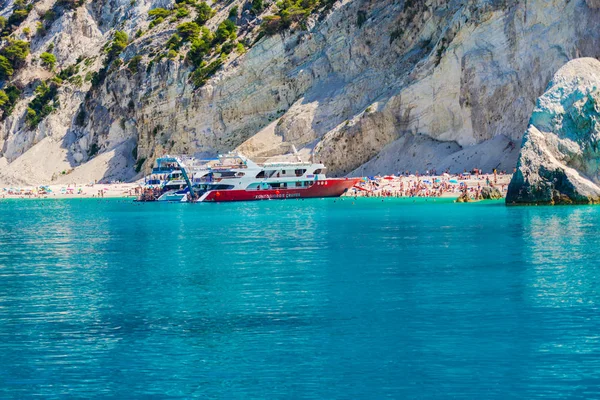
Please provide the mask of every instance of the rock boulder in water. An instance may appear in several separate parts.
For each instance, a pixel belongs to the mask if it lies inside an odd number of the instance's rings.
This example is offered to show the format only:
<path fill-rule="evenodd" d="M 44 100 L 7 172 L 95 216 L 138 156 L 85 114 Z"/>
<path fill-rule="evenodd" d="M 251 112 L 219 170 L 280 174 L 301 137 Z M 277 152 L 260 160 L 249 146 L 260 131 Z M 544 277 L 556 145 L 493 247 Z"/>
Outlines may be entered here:
<path fill-rule="evenodd" d="M 516 172 L 513 176 L 509 186 L 506 200 L 506 204 L 587 204 L 600 203 L 600 61 L 592 58 L 581 58 L 570 61 L 555 74 L 546 91 L 538 100 L 524 137 Z"/>
<path fill-rule="evenodd" d="M 483 187 L 481 191 L 481 195 L 482 199 L 487 200 L 496 200 L 504 198 L 501 192 L 498 188 L 494 187 Z"/>
<path fill-rule="evenodd" d="M 471 202 L 471 198 L 470 197 L 466 191 L 465 191 L 461 193 L 461 194 L 456 200 L 457 203 L 464 203 Z"/>

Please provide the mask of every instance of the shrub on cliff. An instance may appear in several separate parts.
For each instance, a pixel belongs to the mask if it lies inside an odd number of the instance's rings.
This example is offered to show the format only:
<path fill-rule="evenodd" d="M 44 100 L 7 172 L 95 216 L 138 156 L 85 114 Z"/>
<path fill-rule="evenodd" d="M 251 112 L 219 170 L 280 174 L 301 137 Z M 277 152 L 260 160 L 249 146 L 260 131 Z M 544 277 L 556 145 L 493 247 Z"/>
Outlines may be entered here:
<path fill-rule="evenodd" d="M 128 42 L 128 36 L 125 32 L 121 31 L 116 31 L 113 38 L 109 51 L 109 59 L 113 59 L 119 55 L 127 46 Z"/>
<path fill-rule="evenodd" d="M 186 17 L 190 15 L 190 11 L 184 6 L 181 6 L 176 9 L 175 17 L 178 19 L 181 19 Z"/>
<path fill-rule="evenodd" d="M 0 120 L 2 120 L 7 117 L 11 114 L 17 101 L 22 93 L 16 86 L 12 85 L 11 86 L 5 87 L 3 91 L 8 98 L 8 101 L 1 105 L 0 108 L 3 112 Z"/>
<path fill-rule="evenodd" d="M 198 36 L 200 32 L 200 26 L 195 22 L 187 22 L 180 24 L 177 28 L 178 33 L 183 41 L 187 41 Z"/>
<path fill-rule="evenodd" d="M 202 67 L 195 70 L 192 74 L 191 78 L 192 82 L 196 88 L 203 86 L 210 77 L 215 74 L 217 70 L 221 67 L 222 63 L 221 59 L 219 58 L 207 66 Z"/>
<path fill-rule="evenodd" d="M 203 59 L 210 50 L 209 44 L 204 40 L 200 38 L 195 38 L 197 39 L 192 40 L 190 50 L 187 54 L 187 57 L 193 65 L 198 66 L 200 65 Z"/>
<path fill-rule="evenodd" d="M 277 15 L 273 15 L 271 16 L 267 16 L 265 17 L 261 26 L 262 31 L 268 35 L 272 35 L 281 32 L 290 26 L 282 20 L 281 16 Z"/>
<path fill-rule="evenodd" d="M 86 2 L 83 0 L 57 0 L 53 8 L 61 7 L 67 9 L 72 10 L 77 8 L 84 4 Z"/>
<path fill-rule="evenodd" d="M 226 55 L 230 54 L 233 50 L 235 46 L 233 42 L 229 41 L 225 43 L 224 43 L 221 48 L 221 53 Z"/>
<path fill-rule="evenodd" d="M 264 10 L 264 5 L 263 0 L 252 0 L 251 7 L 251 12 L 255 15 L 257 15 Z"/>
<path fill-rule="evenodd" d="M 64 80 L 68 80 L 75 75 L 79 73 L 80 69 L 78 65 L 74 64 L 67 67 L 63 68 L 57 76 L 61 79 Z"/>
<path fill-rule="evenodd" d="M 237 37 L 237 27 L 234 22 L 228 19 L 220 23 L 215 33 L 215 42 L 220 44 L 228 40 L 235 40 Z"/>
<path fill-rule="evenodd" d="M 150 30 L 151 29 L 155 26 L 161 23 L 172 14 L 173 11 L 162 8 L 155 8 L 157 9 L 149 10 L 148 14 L 152 21 L 149 25 Z"/>
<path fill-rule="evenodd" d="M 318 11 L 326 11 L 332 6 L 335 0 L 284 0 L 276 3 L 279 10 L 276 15 L 265 17 L 262 26 L 262 31 L 269 35 L 281 32 L 289 28 L 294 24 L 298 24 L 303 27 L 308 17 L 312 14 Z"/>
<path fill-rule="evenodd" d="M 11 63 L 13 67 L 17 67 L 23 64 L 29 53 L 30 52 L 29 43 L 25 41 L 9 39 L 8 44 L 0 51 L 0 55 L 1 55 L 8 59 Z"/>
<path fill-rule="evenodd" d="M 25 8 L 15 8 L 13 12 L 8 19 L 7 24 L 7 25 L 12 26 L 17 26 L 26 19 L 30 12 L 31 8 L 27 7 Z M 15 4 L 17 3 L 16 1 Z"/>
<path fill-rule="evenodd" d="M 11 77 L 14 73 L 14 69 L 10 61 L 4 56 L 0 55 L 0 80 L 5 80 Z"/>
<path fill-rule="evenodd" d="M 176 33 L 175 32 L 169 39 L 166 43 L 166 48 L 169 49 L 177 50 L 181 47 L 182 43 L 183 42 L 181 37 Z"/>
<path fill-rule="evenodd" d="M 58 93 L 58 84 L 52 81 L 48 82 L 44 82 L 35 89 L 36 96 L 28 105 L 26 116 L 26 122 L 29 127 L 32 128 L 36 127 L 39 123 L 55 109 L 56 103 L 56 97 Z"/>
<path fill-rule="evenodd" d="M 49 70 L 53 70 L 56 63 L 56 58 L 53 54 L 46 52 L 45 52 L 40 55 L 40 59 L 42 63 L 42 65 L 49 69 Z"/>
<path fill-rule="evenodd" d="M 142 60 L 142 56 L 138 55 L 136 55 L 130 60 L 128 64 L 128 68 L 133 74 L 137 73 Z"/>
<path fill-rule="evenodd" d="M 9 102 L 9 98 L 7 94 L 2 90 L 0 88 L 0 109 L 1 109 Z"/>
<path fill-rule="evenodd" d="M 196 17 L 195 21 L 198 25 L 202 26 L 203 25 L 211 18 L 215 15 L 215 11 L 204 1 L 202 1 L 196 5 Z"/>
<path fill-rule="evenodd" d="M 246 53 L 247 52 L 246 48 L 243 43 L 239 42 L 236 45 L 236 52 L 241 55 Z"/>
<path fill-rule="evenodd" d="M 148 12 L 148 16 L 153 20 L 155 20 L 159 18 L 163 19 L 168 17 L 172 14 L 172 10 L 168 10 L 163 8 L 155 8 L 157 9 L 153 9 Z"/>

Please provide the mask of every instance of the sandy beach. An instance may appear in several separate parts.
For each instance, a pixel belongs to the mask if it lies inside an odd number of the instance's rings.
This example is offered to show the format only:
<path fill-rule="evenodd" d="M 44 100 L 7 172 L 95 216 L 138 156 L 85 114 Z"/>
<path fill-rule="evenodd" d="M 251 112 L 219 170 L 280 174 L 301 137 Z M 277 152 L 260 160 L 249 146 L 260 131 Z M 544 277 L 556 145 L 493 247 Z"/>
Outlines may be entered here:
<path fill-rule="evenodd" d="M 430 175 L 420 176 L 416 175 L 398 176 L 389 175 L 366 178 L 354 189 L 348 192 L 345 196 L 368 197 L 431 197 L 458 198 L 464 191 L 473 200 L 478 199 L 483 188 L 497 188 L 504 198 L 512 176 L 508 174 L 466 174 L 456 174 Z"/>
<path fill-rule="evenodd" d="M 34 186 L 14 187 L 0 187 L 0 199 L 56 199 L 79 198 L 135 198 L 141 191 L 142 183 L 124 183 L 102 184 L 74 184 L 60 184 Z"/>
<path fill-rule="evenodd" d="M 496 187 L 505 196 L 507 187 L 510 181 L 511 175 L 499 174 L 494 181 L 494 174 L 468 175 L 445 175 L 419 176 L 414 175 L 402 176 L 393 176 L 393 175 L 364 178 L 357 188 L 351 190 L 345 196 L 370 197 L 443 197 L 448 198 L 459 197 L 466 186 L 470 198 L 475 199 L 482 188 L 490 186 Z M 10 186 L 0 187 L 0 199 L 57 199 L 80 198 L 135 198 L 141 193 L 143 186 L 143 181 L 128 183 L 94 184 L 82 184 L 78 183 L 29 186 Z"/>

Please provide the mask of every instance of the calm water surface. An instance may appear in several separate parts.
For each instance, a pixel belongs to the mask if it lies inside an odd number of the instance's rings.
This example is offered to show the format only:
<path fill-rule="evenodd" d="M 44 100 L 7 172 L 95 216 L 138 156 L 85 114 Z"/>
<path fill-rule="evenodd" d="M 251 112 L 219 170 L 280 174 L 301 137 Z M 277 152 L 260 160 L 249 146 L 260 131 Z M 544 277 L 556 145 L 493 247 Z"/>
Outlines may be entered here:
<path fill-rule="evenodd" d="M 0 201 L 0 398 L 63 397 L 138 398 L 326 398 L 330 399 L 385 398 L 600 398 L 600 207 L 555 207 L 505 208 L 501 202 L 465 204 L 460 203 L 364 200 L 273 201 L 238 204 L 135 204 L 118 200 Z"/>

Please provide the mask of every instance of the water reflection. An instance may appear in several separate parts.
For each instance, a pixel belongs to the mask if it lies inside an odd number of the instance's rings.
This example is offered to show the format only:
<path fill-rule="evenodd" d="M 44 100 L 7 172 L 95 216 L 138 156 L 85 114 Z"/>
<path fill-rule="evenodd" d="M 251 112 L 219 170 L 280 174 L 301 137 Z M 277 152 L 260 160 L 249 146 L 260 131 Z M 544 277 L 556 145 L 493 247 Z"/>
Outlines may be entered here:
<path fill-rule="evenodd" d="M 138 205 L 116 202 L 0 202 L 0 358 L 0 397 L 27 397 L 34 394 L 44 397 L 173 397 L 330 398 L 434 397 L 496 398 L 574 395 L 597 397 L 598 350 L 596 237 L 599 208 L 508 208 L 491 205 L 426 204 L 409 202 L 339 201 L 269 202 L 238 205 Z"/>

